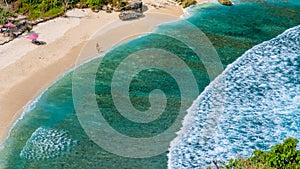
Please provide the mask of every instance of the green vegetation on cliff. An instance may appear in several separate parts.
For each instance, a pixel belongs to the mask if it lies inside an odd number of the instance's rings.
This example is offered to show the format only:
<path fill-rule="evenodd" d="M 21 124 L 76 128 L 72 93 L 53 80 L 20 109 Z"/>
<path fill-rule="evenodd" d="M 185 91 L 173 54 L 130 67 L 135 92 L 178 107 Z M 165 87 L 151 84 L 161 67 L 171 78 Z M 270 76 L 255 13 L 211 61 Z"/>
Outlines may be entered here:
<path fill-rule="evenodd" d="M 255 150 L 253 153 L 252 157 L 250 157 L 246 159 L 231 159 L 229 163 L 228 164 L 224 164 L 223 167 L 218 167 L 220 168 L 233 169 L 300 169 L 300 150 L 296 149 L 298 141 L 297 139 L 293 138 L 287 138 L 280 144 L 271 147 L 270 150 L 265 152 L 261 150 Z"/>
<path fill-rule="evenodd" d="M 67 8 L 68 9 L 76 7 L 74 6 L 81 7 L 89 7 L 95 9 L 101 9 L 104 5 L 108 5 L 109 4 L 112 6 L 119 7 L 124 4 L 121 0 L 12 0 L 7 2 L 11 5 L 11 9 L 12 11 L 20 14 L 27 15 L 29 19 L 46 18 L 51 17 L 55 17 L 64 14 Z"/>

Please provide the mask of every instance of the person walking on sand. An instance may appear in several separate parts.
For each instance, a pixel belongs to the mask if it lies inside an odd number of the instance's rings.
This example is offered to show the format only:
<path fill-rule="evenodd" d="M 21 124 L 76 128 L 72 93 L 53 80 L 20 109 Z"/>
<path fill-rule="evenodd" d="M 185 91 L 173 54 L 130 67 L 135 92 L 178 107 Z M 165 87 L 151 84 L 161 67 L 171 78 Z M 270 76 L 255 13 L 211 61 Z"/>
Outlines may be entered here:
<path fill-rule="evenodd" d="M 99 55 L 101 51 L 99 43 L 97 41 L 96 48 L 97 51 Z"/>

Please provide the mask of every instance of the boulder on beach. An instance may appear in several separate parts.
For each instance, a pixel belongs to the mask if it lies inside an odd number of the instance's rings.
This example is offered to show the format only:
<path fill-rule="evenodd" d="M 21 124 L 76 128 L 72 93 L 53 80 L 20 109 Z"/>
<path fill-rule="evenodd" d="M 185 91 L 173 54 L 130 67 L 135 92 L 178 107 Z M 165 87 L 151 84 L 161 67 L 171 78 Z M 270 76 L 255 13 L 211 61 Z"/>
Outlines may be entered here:
<path fill-rule="evenodd" d="M 124 11 L 119 14 L 119 18 L 124 21 L 125 20 L 137 19 L 138 18 L 143 16 L 143 14 L 139 12 L 133 11 Z"/>

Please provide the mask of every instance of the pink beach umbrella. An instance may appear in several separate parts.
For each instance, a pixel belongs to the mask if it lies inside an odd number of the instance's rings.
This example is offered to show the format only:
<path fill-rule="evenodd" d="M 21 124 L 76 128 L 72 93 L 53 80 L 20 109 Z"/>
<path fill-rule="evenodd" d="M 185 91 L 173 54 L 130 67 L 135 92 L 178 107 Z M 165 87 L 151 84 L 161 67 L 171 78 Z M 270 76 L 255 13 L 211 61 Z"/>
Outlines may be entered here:
<path fill-rule="evenodd" d="M 32 34 L 27 37 L 32 40 L 34 39 L 37 39 L 38 38 L 38 34 Z"/>
<path fill-rule="evenodd" d="M 3 25 L 0 25 L 0 29 L 3 28 Z"/>
<path fill-rule="evenodd" d="M 12 23 L 10 22 L 4 25 L 4 26 L 8 28 L 14 27 L 16 26 Z"/>

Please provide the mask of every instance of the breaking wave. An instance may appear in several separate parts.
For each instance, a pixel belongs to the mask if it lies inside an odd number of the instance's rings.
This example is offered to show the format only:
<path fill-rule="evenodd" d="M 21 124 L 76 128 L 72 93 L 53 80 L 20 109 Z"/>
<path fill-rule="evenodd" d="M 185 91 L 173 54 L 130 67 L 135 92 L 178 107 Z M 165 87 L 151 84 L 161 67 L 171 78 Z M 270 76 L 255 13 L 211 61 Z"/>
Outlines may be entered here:
<path fill-rule="evenodd" d="M 256 149 L 261 149 L 265 150 L 287 137 L 293 137 L 300 138 L 300 118 L 300 25 L 286 31 L 282 34 L 271 40 L 258 45 L 249 50 L 235 62 L 227 67 L 225 71 L 208 86 L 205 90 L 194 102 L 183 122 L 183 126 L 177 137 L 171 143 L 168 165 L 169 168 L 204 168 L 212 163 L 212 160 L 227 161 L 231 158 L 250 156 L 252 151 Z"/>

